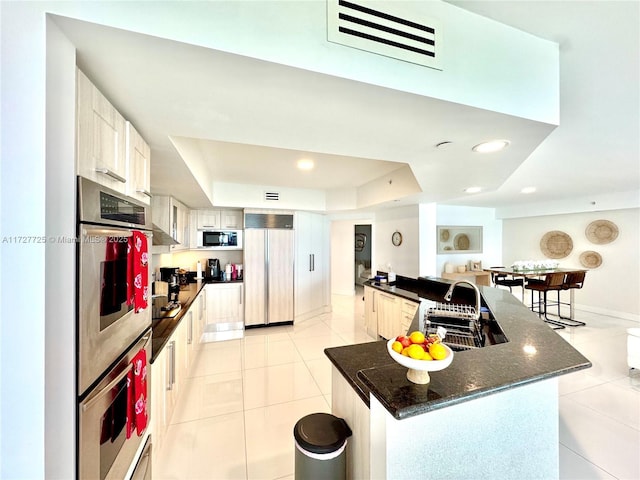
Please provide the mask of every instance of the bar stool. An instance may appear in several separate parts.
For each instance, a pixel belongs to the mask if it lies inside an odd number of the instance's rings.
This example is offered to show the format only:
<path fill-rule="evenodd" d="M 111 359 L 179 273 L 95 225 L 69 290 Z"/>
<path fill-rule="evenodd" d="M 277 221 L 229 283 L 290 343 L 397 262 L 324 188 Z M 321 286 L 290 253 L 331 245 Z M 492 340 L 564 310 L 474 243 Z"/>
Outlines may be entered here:
<path fill-rule="evenodd" d="M 565 274 L 560 272 L 555 272 L 553 273 L 546 274 L 544 281 L 528 282 L 527 283 L 524 288 L 531 290 L 531 310 L 541 315 L 544 314 L 545 322 L 555 325 L 555 329 L 563 329 L 567 325 L 565 325 L 559 321 L 551 319 L 547 316 L 548 307 L 555 305 L 558 303 L 549 304 L 547 293 L 550 291 L 559 291 L 561 290 L 565 280 Z M 534 291 L 538 291 L 538 301 L 534 303 Z M 560 312 L 559 305 L 558 306 L 558 312 Z M 537 311 L 535 307 L 537 302 Z"/>
<path fill-rule="evenodd" d="M 572 272 L 567 274 L 562 286 L 562 290 L 582 289 L 586 275 L 586 271 L 581 271 L 579 272 Z M 562 323 L 566 326 L 586 326 L 585 322 L 578 321 L 569 317 L 564 317 L 560 315 L 560 305 L 566 305 L 571 307 L 573 303 L 561 302 L 560 299 L 560 289 L 558 292 L 558 316 L 562 319 Z"/>

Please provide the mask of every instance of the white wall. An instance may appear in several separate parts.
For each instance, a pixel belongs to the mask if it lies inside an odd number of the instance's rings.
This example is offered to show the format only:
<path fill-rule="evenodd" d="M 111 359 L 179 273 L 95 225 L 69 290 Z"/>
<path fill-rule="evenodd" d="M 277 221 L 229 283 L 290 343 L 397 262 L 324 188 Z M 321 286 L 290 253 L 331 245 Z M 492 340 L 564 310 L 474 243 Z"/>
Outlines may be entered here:
<path fill-rule="evenodd" d="M 372 258 L 372 274 L 377 270 L 386 271 L 389 264 L 397 274 L 410 277 L 417 277 L 420 273 L 419 269 L 420 241 L 419 210 L 418 205 L 408 206 L 381 210 L 376 213 L 375 222 L 375 231 L 371 234 L 375 240 Z M 392 243 L 392 235 L 395 231 L 399 231 L 403 238 L 402 244 L 396 247 Z"/>
<path fill-rule="evenodd" d="M 573 239 L 573 250 L 566 258 L 558 260 L 561 267 L 583 268 L 579 261 L 579 255 L 586 250 L 597 251 L 602 257 L 602 264 L 599 268 L 589 270 L 586 277 L 584 288 L 575 292 L 575 301 L 578 308 L 604 314 L 611 314 L 640 322 L 640 258 L 639 254 L 640 236 L 640 209 L 630 209 L 507 219 L 503 220 L 503 256 L 506 266 L 518 260 L 537 259 L 546 258 L 540 249 L 540 240 L 547 231 L 558 230 L 565 232 Z M 600 245 L 591 243 L 585 236 L 585 230 L 591 221 L 605 219 L 613 222 L 619 227 L 619 237 L 610 244 Z"/>

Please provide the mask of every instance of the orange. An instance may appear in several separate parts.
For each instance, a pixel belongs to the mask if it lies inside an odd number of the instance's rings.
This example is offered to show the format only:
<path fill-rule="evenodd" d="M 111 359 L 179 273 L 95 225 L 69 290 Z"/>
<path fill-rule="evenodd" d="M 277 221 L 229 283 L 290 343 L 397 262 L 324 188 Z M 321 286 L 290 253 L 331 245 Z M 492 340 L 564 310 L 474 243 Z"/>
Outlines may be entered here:
<path fill-rule="evenodd" d="M 409 347 L 404 347 L 402 351 L 401 350 L 401 354 L 405 356 L 409 356 L 408 351 Z"/>
<path fill-rule="evenodd" d="M 394 341 L 391 347 L 395 352 L 400 353 L 402 352 L 403 348 L 402 344 L 398 341 Z"/>
<path fill-rule="evenodd" d="M 413 331 L 409 336 L 410 339 L 413 344 L 420 344 L 424 342 L 425 340 L 425 336 L 422 332 L 418 331 Z"/>
<path fill-rule="evenodd" d="M 413 359 L 417 359 L 419 360 L 423 358 L 425 352 L 421 345 L 415 344 L 413 344 L 408 347 L 407 348 L 408 356 Z"/>
<path fill-rule="evenodd" d="M 441 344 L 437 343 L 433 343 L 429 348 L 429 353 L 433 358 L 435 360 L 442 360 L 446 358 L 447 356 L 447 351 L 445 347 Z"/>

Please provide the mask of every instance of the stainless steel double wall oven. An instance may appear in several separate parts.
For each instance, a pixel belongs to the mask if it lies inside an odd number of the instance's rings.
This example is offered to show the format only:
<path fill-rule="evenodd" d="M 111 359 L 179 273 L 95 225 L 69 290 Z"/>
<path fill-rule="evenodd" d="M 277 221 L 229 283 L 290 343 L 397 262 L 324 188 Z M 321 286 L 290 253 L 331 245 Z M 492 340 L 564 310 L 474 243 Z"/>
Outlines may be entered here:
<path fill-rule="evenodd" d="M 126 428 L 128 404 L 127 379 L 132 367 L 132 359 L 142 349 L 146 350 L 147 365 L 151 357 L 151 305 L 137 313 L 127 301 L 128 261 L 128 243 L 135 230 L 144 232 L 151 247 L 151 215 L 149 206 L 84 178 L 78 176 L 78 251 L 77 292 L 78 296 L 77 333 L 78 449 L 78 478 L 106 479 L 123 478 L 132 463 L 144 437 L 135 432 L 127 439 Z M 148 375 L 147 390 L 151 383 Z"/>

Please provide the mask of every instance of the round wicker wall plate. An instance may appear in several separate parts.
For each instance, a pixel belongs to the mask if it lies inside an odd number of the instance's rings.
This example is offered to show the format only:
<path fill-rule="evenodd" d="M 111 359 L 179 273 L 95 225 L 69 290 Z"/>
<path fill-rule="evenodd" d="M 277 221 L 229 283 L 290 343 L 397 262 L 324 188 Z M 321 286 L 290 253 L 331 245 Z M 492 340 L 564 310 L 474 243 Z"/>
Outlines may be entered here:
<path fill-rule="evenodd" d="M 606 244 L 615 240 L 619 233 L 619 229 L 613 222 L 606 220 L 597 220 L 590 223 L 585 230 L 585 234 L 589 241 L 595 244 Z"/>
<path fill-rule="evenodd" d="M 468 236 L 466 234 L 462 233 L 461 234 L 457 234 L 454 238 L 454 248 L 457 250 L 468 250 L 470 245 L 470 241 Z"/>
<path fill-rule="evenodd" d="M 450 233 L 448 229 L 442 229 L 440 232 L 440 240 L 444 242 L 448 241 L 450 237 Z"/>
<path fill-rule="evenodd" d="M 585 251 L 580 254 L 579 258 L 581 265 L 587 268 L 598 268 L 602 263 L 602 259 L 601 255 L 597 252 L 593 251 Z"/>
<path fill-rule="evenodd" d="M 546 257 L 555 259 L 564 258 L 570 254 L 573 248 L 573 243 L 571 237 L 563 231 L 550 231 L 543 236 L 540 242 L 540 248 Z"/>

